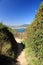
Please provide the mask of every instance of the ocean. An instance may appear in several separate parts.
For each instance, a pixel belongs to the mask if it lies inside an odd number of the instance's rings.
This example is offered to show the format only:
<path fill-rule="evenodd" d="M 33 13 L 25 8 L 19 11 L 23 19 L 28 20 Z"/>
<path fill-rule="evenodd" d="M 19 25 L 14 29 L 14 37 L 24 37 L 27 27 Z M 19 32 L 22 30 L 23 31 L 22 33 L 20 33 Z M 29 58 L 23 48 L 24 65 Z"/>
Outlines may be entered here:
<path fill-rule="evenodd" d="M 21 28 L 17 29 L 14 29 L 18 32 L 22 32 L 20 33 L 25 32 L 26 28 Z"/>

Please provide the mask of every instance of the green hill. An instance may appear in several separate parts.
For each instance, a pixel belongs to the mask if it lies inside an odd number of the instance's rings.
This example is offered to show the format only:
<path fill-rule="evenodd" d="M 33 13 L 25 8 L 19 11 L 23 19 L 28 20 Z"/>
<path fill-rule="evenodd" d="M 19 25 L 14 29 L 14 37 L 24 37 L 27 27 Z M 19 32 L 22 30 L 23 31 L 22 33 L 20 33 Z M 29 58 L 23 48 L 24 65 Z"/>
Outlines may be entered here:
<path fill-rule="evenodd" d="M 34 22 L 33 20 L 32 24 L 29 25 L 26 31 L 28 36 L 27 37 L 26 41 L 25 39 L 25 44 L 27 49 L 26 53 L 29 64 L 27 65 L 43 65 L 43 0 L 42 2 L 35 17 Z"/>

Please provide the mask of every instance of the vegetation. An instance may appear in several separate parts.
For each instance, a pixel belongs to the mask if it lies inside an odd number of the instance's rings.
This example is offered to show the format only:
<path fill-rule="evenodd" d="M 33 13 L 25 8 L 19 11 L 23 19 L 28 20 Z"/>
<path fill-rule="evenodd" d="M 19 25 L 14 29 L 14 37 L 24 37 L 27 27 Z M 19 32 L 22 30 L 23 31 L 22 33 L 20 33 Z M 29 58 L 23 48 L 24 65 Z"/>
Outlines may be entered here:
<path fill-rule="evenodd" d="M 28 65 L 43 65 L 43 0 L 38 11 L 33 22 L 32 21 L 32 25 L 31 23 L 26 30 L 25 35 L 27 36 L 24 41 L 24 43 L 26 46 L 26 54 L 28 61 Z M 20 33 L 15 33 L 17 32 L 12 29 L 6 26 L 1 23 L 0 24 L 0 55 L 4 55 L 7 56 L 11 58 L 15 58 L 17 55 L 18 47 L 17 43 L 14 38 L 15 35 L 15 37 L 20 35 L 18 34 Z"/>
<path fill-rule="evenodd" d="M 17 58 L 18 57 L 25 47 L 25 46 L 21 41 L 21 44 L 16 42 L 15 38 L 16 34 L 15 36 L 15 31 L 12 29 L 6 26 L 1 23 L 0 24 L 0 64 L 3 65 L 10 65 L 8 64 L 13 65 L 19 65 L 19 61 L 18 63 Z M 21 50 L 20 48 L 17 47 L 21 47 Z M 18 50 L 20 49 L 20 51 Z"/>
<path fill-rule="evenodd" d="M 31 25 L 30 23 L 30 27 L 29 25 L 26 31 L 28 34 L 27 33 L 27 38 L 24 42 L 26 46 L 27 50 L 26 53 L 28 61 L 29 64 L 27 65 L 43 65 L 43 2 L 42 2 L 38 11 L 33 22 L 32 23 Z"/>
<path fill-rule="evenodd" d="M 0 24 L 0 54 L 13 58 L 15 57 L 17 49 L 17 42 L 16 42 L 14 37 L 13 36 L 12 32 L 16 32 L 14 30 L 6 26 L 1 23 Z"/>

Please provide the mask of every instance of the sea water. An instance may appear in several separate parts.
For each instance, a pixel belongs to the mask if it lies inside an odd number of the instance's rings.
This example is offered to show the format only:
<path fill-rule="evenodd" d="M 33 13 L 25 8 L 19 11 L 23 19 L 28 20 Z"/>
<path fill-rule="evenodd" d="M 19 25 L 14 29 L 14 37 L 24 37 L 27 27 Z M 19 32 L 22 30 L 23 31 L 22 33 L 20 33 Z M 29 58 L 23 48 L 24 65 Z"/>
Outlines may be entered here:
<path fill-rule="evenodd" d="M 16 32 L 22 32 L 20 33 L 25 32 L 26 28 L 19 28 L 14 30 L 18 31 Z"/>

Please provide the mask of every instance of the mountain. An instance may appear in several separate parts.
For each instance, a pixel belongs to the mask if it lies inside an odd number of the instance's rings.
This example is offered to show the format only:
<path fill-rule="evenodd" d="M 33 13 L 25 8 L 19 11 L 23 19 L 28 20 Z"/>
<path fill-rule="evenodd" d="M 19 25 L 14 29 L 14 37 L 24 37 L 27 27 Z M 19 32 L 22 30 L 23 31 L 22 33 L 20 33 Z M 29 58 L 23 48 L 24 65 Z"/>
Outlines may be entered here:
<path fill-rule="evenodd" d="M 26 27 L 30 24 L 24 24 L 22 25 L 20 26 L 22 27 Z"/>
<path fill-rule="evenodd" d="M 15 26 L 17 25 L 12 26 L 8 26 L 14 29 L 17 28 L 24 28 L 28 26 L 30 24 L 22 24 L 24 25 Z"/>

